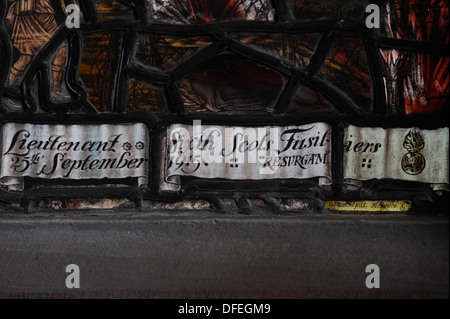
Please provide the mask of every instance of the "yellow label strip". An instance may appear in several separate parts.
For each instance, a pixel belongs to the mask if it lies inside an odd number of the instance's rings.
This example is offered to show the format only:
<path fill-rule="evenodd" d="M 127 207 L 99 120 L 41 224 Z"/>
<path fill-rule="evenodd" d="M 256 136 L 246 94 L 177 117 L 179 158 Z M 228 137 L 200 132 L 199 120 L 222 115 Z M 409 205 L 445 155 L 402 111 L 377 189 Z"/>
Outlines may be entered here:
<path fill-rule="evenodd" d="M 366 200 L 364 201 L 326 201 L 325 206 L 326 209 L 333 211 L 358 212 L 403 212 L 411 210 L 411 203 L 408 201 L 388 201 L 378 200 L 374 201 Z"/>

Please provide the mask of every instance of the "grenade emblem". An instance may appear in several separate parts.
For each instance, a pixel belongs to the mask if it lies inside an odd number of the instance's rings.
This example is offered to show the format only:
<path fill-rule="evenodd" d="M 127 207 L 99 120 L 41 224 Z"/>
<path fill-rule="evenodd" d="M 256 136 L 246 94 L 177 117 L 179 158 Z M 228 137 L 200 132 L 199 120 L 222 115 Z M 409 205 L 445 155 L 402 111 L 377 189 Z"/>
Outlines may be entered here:
<path fill-rule="evenodd" d="M 418 131 L 412 130 L 406 135 L 403 143 L 403 147 L 408 151 L 403 157 L 401 161 L 402 168 L 404 172 L 410 175 L 417 175 L 421 173 L 425 167 L 426 163 L 425 158 L 420 152 L 425 146 L 425 141 Z"/>

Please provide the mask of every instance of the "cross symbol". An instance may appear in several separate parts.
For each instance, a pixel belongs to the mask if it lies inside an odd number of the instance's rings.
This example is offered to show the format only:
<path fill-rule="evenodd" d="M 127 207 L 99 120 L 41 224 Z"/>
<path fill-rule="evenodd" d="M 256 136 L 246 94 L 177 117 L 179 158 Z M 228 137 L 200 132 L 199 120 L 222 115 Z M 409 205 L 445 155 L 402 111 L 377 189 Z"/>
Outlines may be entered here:
<path fill-rule="evenodd" d="M 367 167 L 367 168 L 371 168 L 371 164 L 372 160 L 371 159 L 367 159 L 366 158 L 362 159 L 362 168 Z"/>

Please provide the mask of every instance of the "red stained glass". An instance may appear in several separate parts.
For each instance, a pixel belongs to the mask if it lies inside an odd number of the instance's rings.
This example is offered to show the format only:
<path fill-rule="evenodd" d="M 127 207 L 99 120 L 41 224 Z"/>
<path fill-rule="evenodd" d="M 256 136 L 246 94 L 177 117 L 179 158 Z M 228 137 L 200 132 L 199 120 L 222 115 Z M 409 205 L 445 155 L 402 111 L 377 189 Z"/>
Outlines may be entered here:
<path fill-rule="evenodd" d="M 387 102 L 390 112 L 410 114 L 419 113 L 428 113 L 439 110 L 443 108 L 448 108 L 449 94 L 449 58 L 436 56 L 429 54 L 422 54 L 410 52 L 402 52 L 395 50 L 380 50 L 386 64 L 387 75 L 385 79 L 385 85 L 387 97 Z"/>
<path fill-rule="evenodd" d="M 384 34 L 389 37 L 422 41 L 442 43 L 449 44 L 449 29 L 448 25 L 449 17 L 449 4 L 448 0 L 391 0 L 385 1 L 383 7 L 384 11 L 381 15 L 385 17 L 383 21 Z"/>
<path fill-rule="evenodd" d="M 234 19 L 266 21 L 274 19 L 274 11 L 269 0 L 264 0 L 147 0 L 147 8 L 149 11 L 149 19 L 156 22 L 176 24 L 196 24 L 220 22 Z"/>
<path fill-rule="evenodd" d="M 448 107 L 449 58 L 431 54 L 401 51 L 392 49 L 380 49 L 386 68 L 385 86 L 387 98 L 386 102 L 390 112 L 408 114 L 433 112 Z M 449 44 L 449 30 L 448 26 L 449 16 L 449 8 L 448 1 L 438 0 L 392 0 L 384 2 L 383 34 L 392 38 Z"/>

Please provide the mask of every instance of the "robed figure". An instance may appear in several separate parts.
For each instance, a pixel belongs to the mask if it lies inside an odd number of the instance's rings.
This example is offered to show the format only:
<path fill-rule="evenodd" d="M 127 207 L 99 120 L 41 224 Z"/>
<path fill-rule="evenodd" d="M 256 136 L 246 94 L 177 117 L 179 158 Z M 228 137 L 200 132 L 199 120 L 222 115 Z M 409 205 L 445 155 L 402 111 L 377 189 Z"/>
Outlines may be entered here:
<path fill-rule="evenodd" d="M 7 15 L 7 19 L 11 27 L 12 34 L 11 36 L 14 46 L 19 52 L 19 57 L 11 69 L 9 81 L 10 85 L 17 85 L 27 66 L 35 55 L 48 43 L 59 28 L 56 19 L 56 14 L 54 9 L 50 0 L 9 0 L 11 3 Z M 60 96 L 65 97 L 62 91 L 61 84 L 66 58 L 67 51 L 65 41 L 58 48 L 51 65 L 53 81 L 53 93 Z M 61 6 L 65 12 L 65 7 L 64 0 L 61 0 Z"/>

